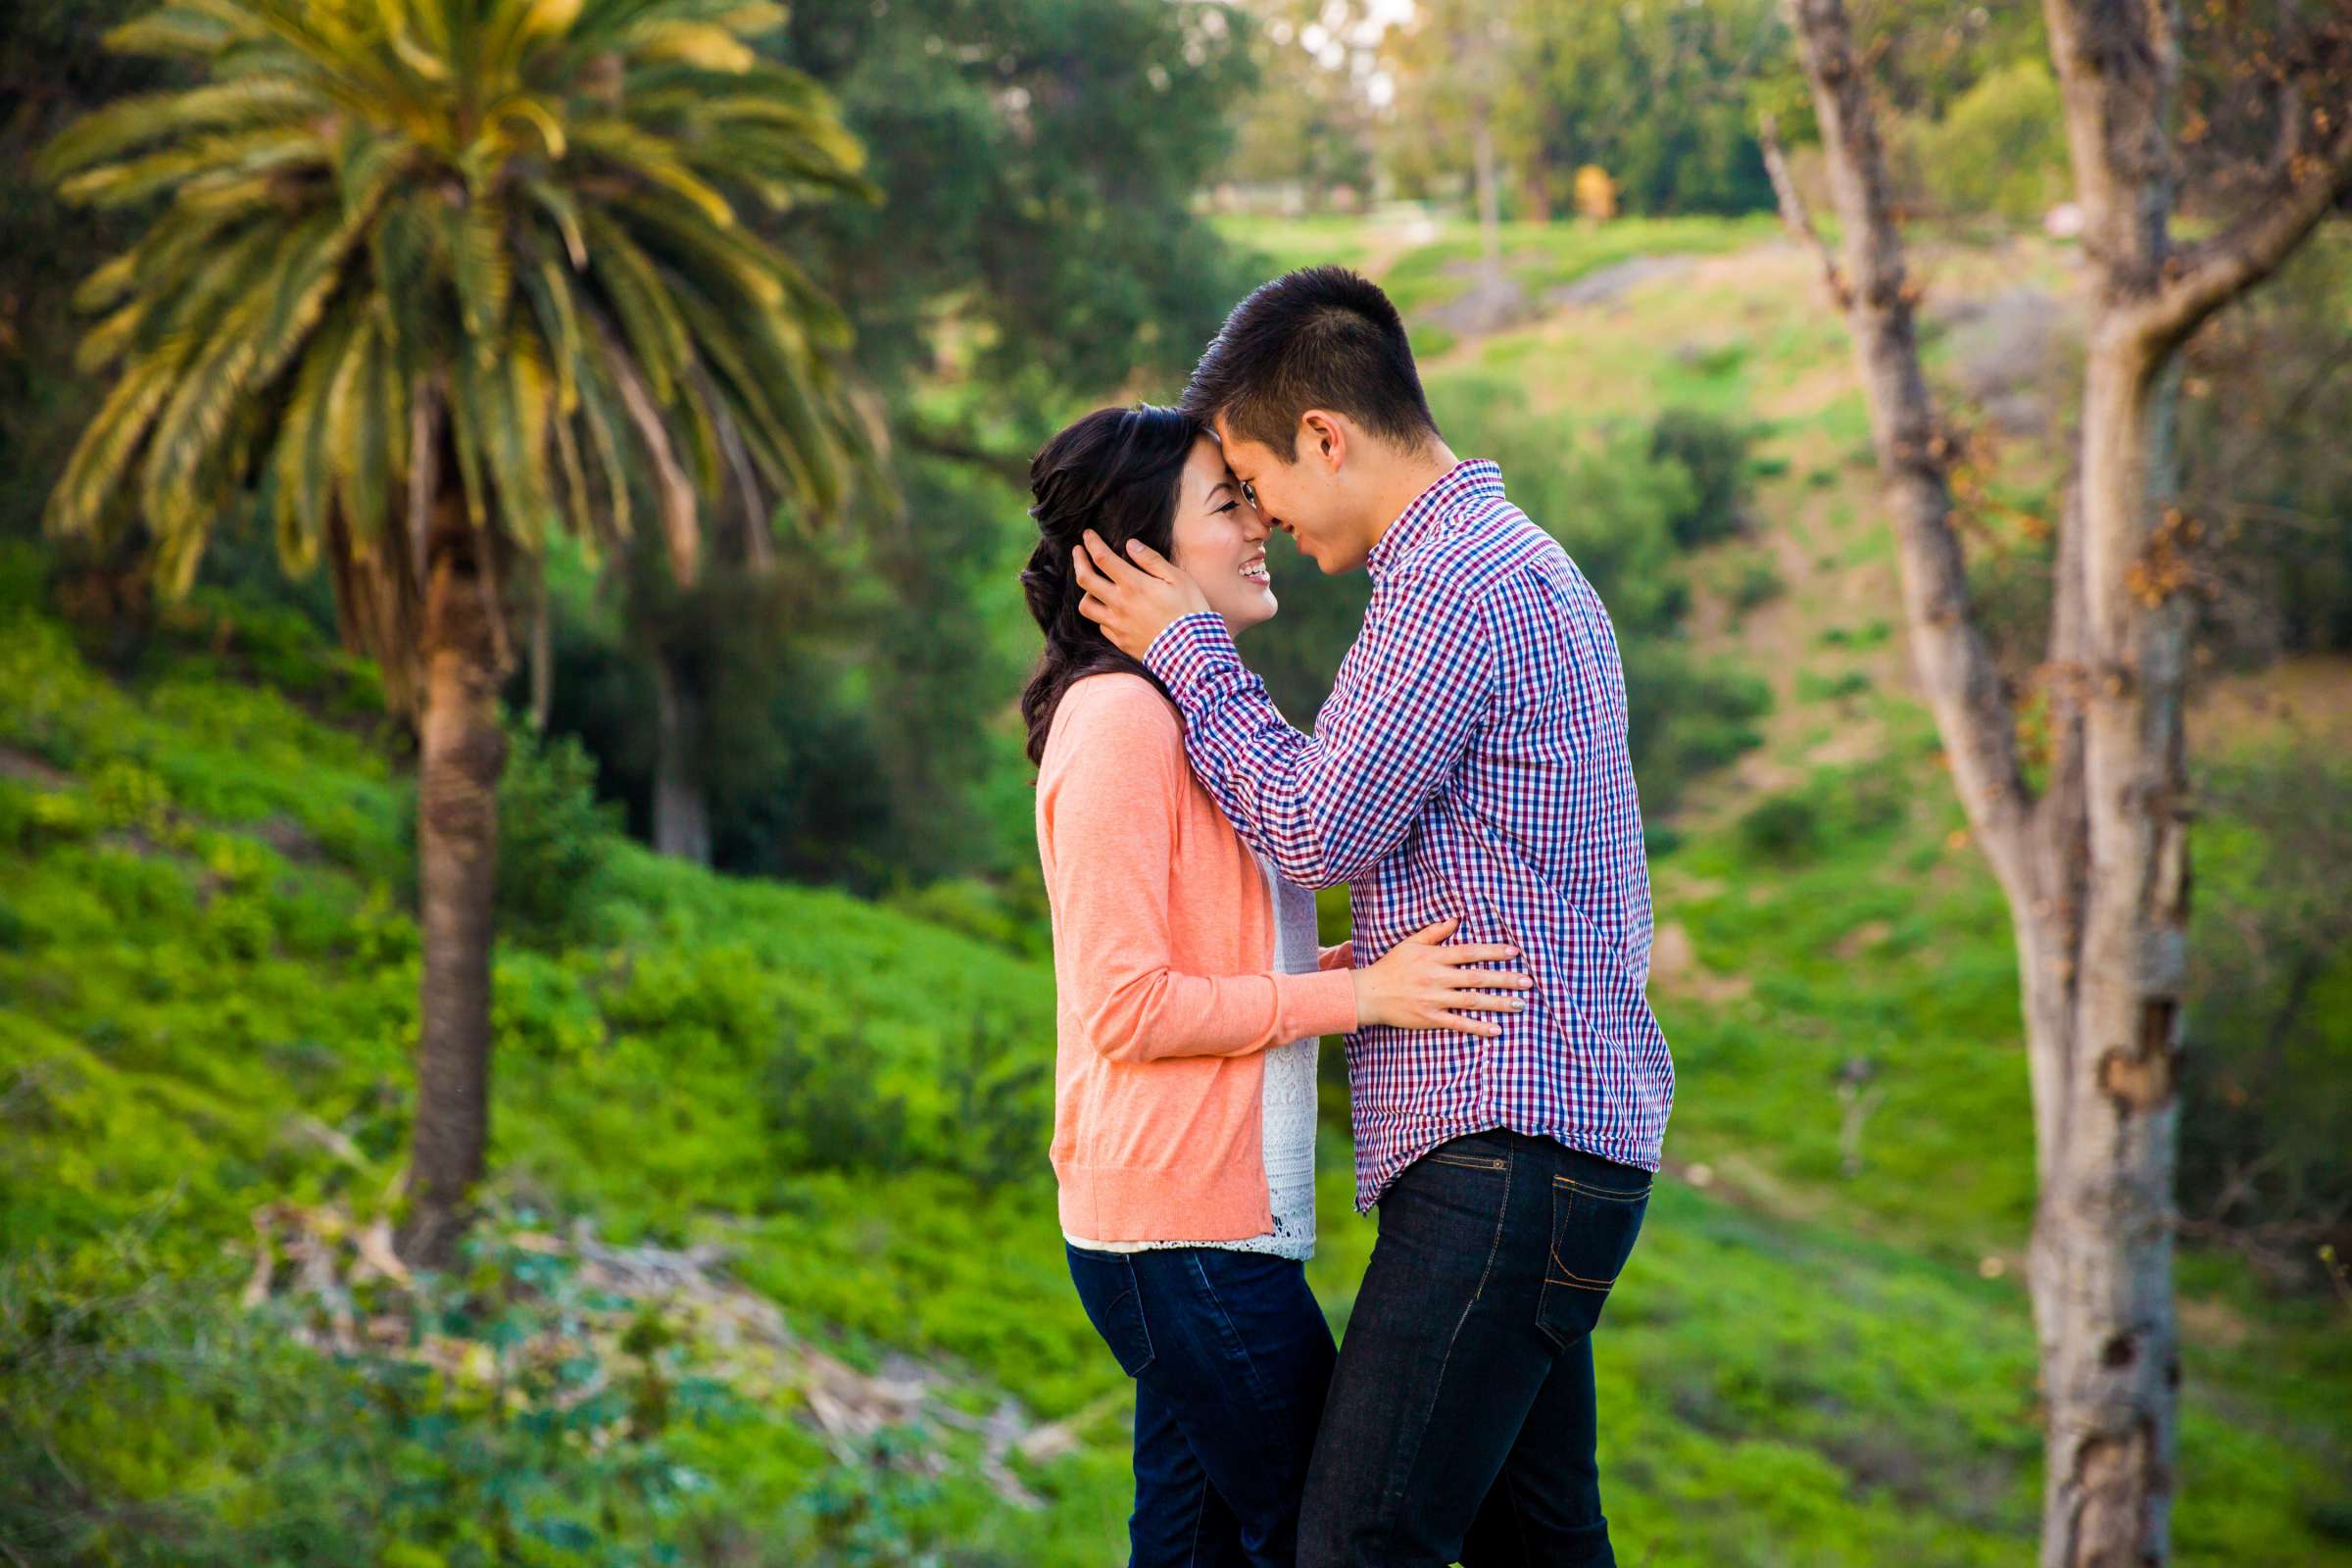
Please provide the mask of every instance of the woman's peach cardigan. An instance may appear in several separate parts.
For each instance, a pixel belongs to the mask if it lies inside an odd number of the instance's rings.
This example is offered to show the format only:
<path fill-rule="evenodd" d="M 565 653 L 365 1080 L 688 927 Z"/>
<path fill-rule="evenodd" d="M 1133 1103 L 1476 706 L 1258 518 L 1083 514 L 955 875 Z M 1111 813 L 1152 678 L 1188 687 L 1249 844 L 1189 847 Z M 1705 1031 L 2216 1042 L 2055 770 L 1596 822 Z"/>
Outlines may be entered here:
<path fill-rule="evenodd" d="M 1102 1241 L 1221 1241 L 1260 1236 L 1272 1229 L 1259 1125 L 1264 1050 L 1277 1044 L 1354 1029 L 1357 1015 L 1347 945 L 1324 951 L 1316 973 L 1276 973 L 1273 905 L 1260 866 L 1186 763 L 1180 716 L 1154 686 L 1139 674 L 1105 673 L 1077 680 L 1059 701 L 1041 761 L 1036 800 L 1037 834 L 1052 914 L 1057 1004 L 1054 1130 L 1051 1149 L 1063 1233 Z"/>

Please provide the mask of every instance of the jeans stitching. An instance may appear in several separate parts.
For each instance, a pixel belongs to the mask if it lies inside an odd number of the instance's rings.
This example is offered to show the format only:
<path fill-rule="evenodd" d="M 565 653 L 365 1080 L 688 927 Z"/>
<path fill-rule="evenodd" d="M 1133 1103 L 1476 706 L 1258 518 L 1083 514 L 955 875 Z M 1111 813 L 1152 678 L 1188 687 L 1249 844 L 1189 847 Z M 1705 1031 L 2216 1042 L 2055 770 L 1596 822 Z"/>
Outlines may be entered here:
<path fill-rule="evenodd" d="M 1485 1286 L 1489 1282 L 1508 1221 L 1512 1171 L 1507 1160 L 1502 1168 L 1505 1176 L 1502 1200 L 1497 1208 L 1494 1239 L 1478 1284 L 1453 1329 L 1432 1385 L 1429 1401 L 1406 1454 L 1393 1473 L 1391 1486 L 1384 1493 L 1382 1508 L 1384 1530 L 1394 1527 L 1395 1517 L 1430 1425 L 1451 1355 L 1470 1313 L 1483 1298 Z"/>
<path fill-rule="evenodd" d="M 1229 1346 L 1239 1354 L 1247 1380 L 1261 1408 L 1272 1410 L 1278 1403 L 1266 1387 L 1243 1338 L 1233 1324 L 1200 1257 L 1196 1254 L 1188 1258 L 1207 1302 L 1215 1312 Z"/>
<path fill-rule="evenodd" d="M 1652 1189 L 1647 1186 L 1634 1190 L 1624 1190 L 1604 1188 L 1563 1176 L 1554 1176 L 1553 1185 L 1567 1187 L 1574 1191 L 1599 1199 L 1627 1202 L 1635 1201 L 1648 1197 Z"/>
<path fill-rule="evenodd" d="M 1142 1342 L 1142 1353 L 1134 1376 L 1139 1376 L 1152 1365 L 1156 1358 L 1155 1348 L 1152 1343 L 1148 1318 L 1143 1306 L 1141 1280 L 1133 1274 L 1133 1266 L 1130 1261 L 1127 1265 L 1131 1287 L 1112 1301 L 1106 1315 L 1114 1314 L 1119 1306 L 1131 1298 L 1134 1299 L 1134 1315 L 1136 1333 Z"/>
<path fill-rule="evenodd" d="M 1606 1295 L 1607 1286 L 1574 1285 L 1572 1281 L 1555 1281 L 1551 1276 L 1551 1269 L 1569 1273 L 1557 1255 L 1557 1246 L 1562 1230 L 1575 1223 L 1576 1203 L 1578 1196 L 1587 1196 L 1577 1183 L 1565 1177 L 1553 1176 L 1555 1206 L 1551 1236 L 1546 1255 L 1552 1268 L 1547 1270 L 1544 1284 L 1539 1294 L 1536 1324 L 1540 1332 L 1559 1349 L 1565 1349 L 1570 1343 L 1548 1322 L 1548 1295 L 1555 1283 Z M 1562 1187 L 1568 1192 L 1568 1213 L 1564 1216 L 1559 1214 L 1556 1205 Z"/>
<path fill-rule="evenodd" d="M 1156 1358 L 1147 1316 L 1143 1310 L 1141 1283 L 1135 1272 L 1132 1259 L 1122 1254 L 1098 1254 L 1114 1259 L 1126 1277 L 1126 1289 L 1114 1296 L 1103 1307 L 1104 1320 L 1115 1323 L 1118 1307 L 1132 1297 L 1136 1302 L 1134 1314 L 1137 1333 L 1142 1341 L 1143 1352 L 1134 1371 L 1127 1375 L 1137 1379 Z M 1118 1348 L 1110 1343 L 1108 1332 L 1098 1330 L 1116 1358 Z"/>

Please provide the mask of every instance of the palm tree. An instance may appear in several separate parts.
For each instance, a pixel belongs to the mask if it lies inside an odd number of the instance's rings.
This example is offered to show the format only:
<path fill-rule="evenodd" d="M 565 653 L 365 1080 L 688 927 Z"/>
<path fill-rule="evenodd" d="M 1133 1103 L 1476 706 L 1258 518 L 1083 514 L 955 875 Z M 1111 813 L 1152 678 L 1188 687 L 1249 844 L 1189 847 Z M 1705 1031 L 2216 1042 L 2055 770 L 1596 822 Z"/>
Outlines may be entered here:
<path fill-rule="evenodd" d="M 104 315 L 84 340 L 80 362 L 113 382 L 52 494 L 52 528 L 110 537 L 142 522 L 164 590 L 185 591 L 215 525 L 259 492 L 288 570 L 327 564 L 345 638 L 381 662 L 388 693 L 417 728 L 422 974 L 417 1096 L 404 1256 L 444 1262 L 485 1163 L 496 790 L 506 751 L 495 696 L 510 662 L 509 606 L 556 527 L 599 551 L 632 531 L 632 480 L 644 481 L 675 576 L 697 576 L 704 499 L 734 497 L 753 517 L 785 496 L 819 514 L 838 506 L 863 441 L 828 363 L 849 338 L 842 315 L 748 220 L 825 193 L 862 193 L 860 149 L 815 82 L 757 56 L 749 42 L 782 24 L 782 7 L 730 0 L 176 0 L 113 31 L 112 48 L 192 63 L 195 86 L 113 103 L 68 127 L 44 154 L 68 200 L 154 211 L 135 245 L 91 275 L 77 302 Z"/>

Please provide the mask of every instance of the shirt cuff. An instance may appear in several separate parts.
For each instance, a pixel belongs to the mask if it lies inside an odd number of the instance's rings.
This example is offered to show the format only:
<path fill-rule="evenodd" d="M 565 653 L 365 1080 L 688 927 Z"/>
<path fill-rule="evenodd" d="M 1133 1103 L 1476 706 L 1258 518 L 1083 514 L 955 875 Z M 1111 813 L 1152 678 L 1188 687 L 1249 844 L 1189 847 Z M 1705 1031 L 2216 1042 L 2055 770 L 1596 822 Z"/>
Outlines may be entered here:
<path fill-rule="evenodd" d="M 1240 662 L 1239 651 L 1222 617 L 1213 612 L 1197 612 L 1178 617 L 1155 638 L 1145 653 L 1144 663 L 1181 703 L 1222 662 Z"/>

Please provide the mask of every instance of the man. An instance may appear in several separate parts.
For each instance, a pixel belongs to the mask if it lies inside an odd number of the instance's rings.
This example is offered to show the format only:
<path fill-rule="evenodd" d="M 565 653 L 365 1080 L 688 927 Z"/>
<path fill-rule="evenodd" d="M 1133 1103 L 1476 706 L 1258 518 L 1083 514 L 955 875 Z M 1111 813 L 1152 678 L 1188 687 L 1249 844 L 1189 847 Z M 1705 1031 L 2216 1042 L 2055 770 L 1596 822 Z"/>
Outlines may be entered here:
<path fill-rule="evenodd" d="M 1563 550 L 1508 502 L 1494 464 L 1457 461 L 1435 426 L 1397 312 L 1376 286 L 1342 268 L 1309 268 L 1264 284 L 1237 307 L 1194 372 L 1185 407 L 1213 426 L 1245 493 L 1328 574 L 1369 566 L 1375 592 L 1310 738 L 1285 723 L 1192 580 L 1139 541 L 1121 558 L 1092 533 L 1076 559 L 1090 619 L 1159 677 L 1182 711 L 1192 766 L 1247 840 L 1296 883 L 1350 886 L 1357 963 L 1437 919 L 1459 916 L 1458 941 L 1517 947 L 1536 987 L 1489 1038 L 1369 1027 L 1348 1041 L 1360 1208 L 1380 1208 L 1380 1234 L 1342 1347 L 1302 1502 L 1298 1561 L 1310 1565 L 1613 1564 L 1598 1490 L 1591 1332 L 1639 1230 L 1673 1093 L 1670 1054 L 1644 997 L 1652 918 L 1618 651 L 1603 606 Z"/>

